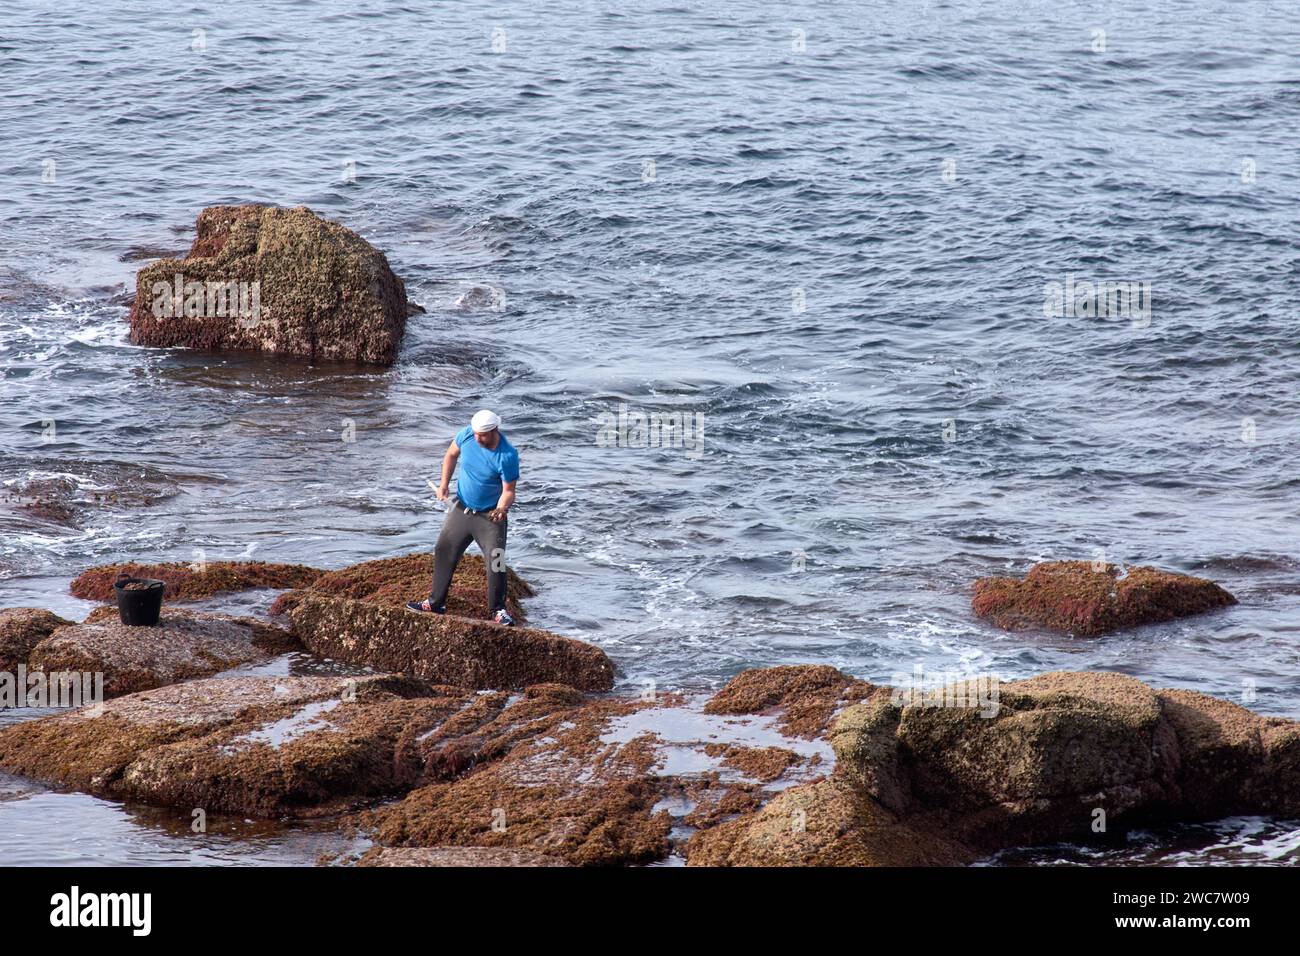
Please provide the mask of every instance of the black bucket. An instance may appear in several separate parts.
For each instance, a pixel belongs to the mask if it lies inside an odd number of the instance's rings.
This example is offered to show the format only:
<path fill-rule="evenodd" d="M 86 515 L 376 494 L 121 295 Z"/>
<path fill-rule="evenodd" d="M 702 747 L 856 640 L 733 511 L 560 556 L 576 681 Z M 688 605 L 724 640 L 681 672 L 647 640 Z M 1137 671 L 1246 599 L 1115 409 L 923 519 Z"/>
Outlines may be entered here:
<path fill-rule="evenodd" d="M 159 622 L 165 585 L 163 581 L 131 577 L 119 577 L 114 585 L 119 613 L 122 623 L 129 626 L 156 626 Z"/>

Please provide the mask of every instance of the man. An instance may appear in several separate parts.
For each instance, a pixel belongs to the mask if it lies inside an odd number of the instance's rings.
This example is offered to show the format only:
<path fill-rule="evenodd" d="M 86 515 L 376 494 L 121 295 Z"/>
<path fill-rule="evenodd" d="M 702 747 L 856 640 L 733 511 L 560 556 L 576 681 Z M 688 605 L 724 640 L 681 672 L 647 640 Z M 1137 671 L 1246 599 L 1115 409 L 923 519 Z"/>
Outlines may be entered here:
<path fill-rule="evenodd" d="M 486 565 L 488 605 L 496 623 L 511 627 L 516 623 L 505 607 L 507 581 L 504 559 L 509 509 L 514 504 L 519 465 L 518 453 L 500 432 L 501 418 L 490 410 L 479 410 L 469 424 L 456 435 L 443 459 L 440 484 L 436 493 L 439 501 L 448 501 L 450 481 L 459 460 L 460 467 L 456 496 L 451 502 L 436 545 L 431 594 L 427 600 L 407 603 L 411 611 L 442 614 L 446 613 L 446 600 L 454 571 L 471 540 L 478 544 Z"/>

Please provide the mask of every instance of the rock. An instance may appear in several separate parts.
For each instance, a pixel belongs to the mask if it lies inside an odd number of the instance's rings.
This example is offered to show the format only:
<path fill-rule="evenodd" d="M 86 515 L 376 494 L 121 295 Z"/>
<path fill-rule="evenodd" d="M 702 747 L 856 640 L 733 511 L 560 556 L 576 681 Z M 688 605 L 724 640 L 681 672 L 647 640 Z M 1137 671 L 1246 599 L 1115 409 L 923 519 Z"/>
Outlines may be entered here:
<path fill-rule="evenodd" d="M 483 688 L 521 688 L 535 683 L 558 682 L 586 691 L 605 691 L 613 687 L 614 667 L 602 650 L 590 645 L 534 628 L 504 627 L 490 622 L 448 615 L 423 614 L 364 601 L 328 598 L 305 592 L 289 612 L 294 631 L 312 653 L 342 661 L 410 675 L 436 682 Z"/>
<path fill-rule="evenodd" d="M 1131 567 L 1124 578 L 1119 578 L 1116 565 L 1106 564 L 1101 571 L 1085 561 L 1046 562 L 1033 566 L 1023 580 L 999 577 L 983 578 L 975 581 L 972 608 L 975 614 L 1007 630 L 1041 627 L 1080 636 L 1094 636 L 1125 628 L 1166 621 L 1236 604 L 1236 597 L 1208 580 L 1147 567 Z"/>
<path fill-rule="evenodd" d="M 125 263 L 166 258 L 182 258 L 187 254 L 183 248 L 177 248 L 144 244 L 133 246 L 119 256 L 118 261 Z"/>
<path fill-rule="evenodd" d="M 394 677 L 235 677 L 197 680 L 119 698 L 105 703 L 98 717 L 82 710 L 29 721 L 0 730 L 0 769 L 117 799 L 265 818 L 307 818 L 353 809 L 372 800 L 402 792 L 422 777 L 420 738 L 477 699 L 475 693 Z"/>
<path fill-rule="evenodd" d="M 416 553 L 392 558 L 369 561 L 325 573 L 306 587 L 310 592 L 324 596 L 345 598 L 399 608 L 411 601 L 422 600 L 429 596 L 433 567 L 433 553 Z M 448 613 L 455 616 L 491 619 L 492 613 L 486 602 L 484 563 L 478 554 L 466 554 L 462 559 L 453 577 L 447 604 Z M 535 593 L 531 586 L 516 575 L 512 569 L 507 569 L 507 608 L 519 623 L 526 623 L 527 619 L 521 601 Z M 300 592 L 288 592 L 278 597 L 271 609 L 272 614 L 286 613 L 300 597 Z"/>
<path fill-rule="evenodd" d="M 509 848 L 560 857 L 575 865 L 643 864 L 664 858 L 669 850 L 670 815 L 656 809 L 664 784 L 653 772 L 657 756 L 651 737 L 644 734 L 622 744 L 602 740 L 609 719 L 648 706 L 640 701 L 584 701 L 569 688 L 550 685 L 529 689 L 521 700 L 492 700 L 456 728 L 443 728 L 425 744 L 431 778 L 440 771 L 446 778 L 412 791 L 404 800 L 369 813 L 366 823 L 382 845 L 412 847 L 464 846 Z"/>
<path fill-rule="evenodd" d="M 781 777 L 791 768 L 803 763 L 804 758 L 793 751 L 780 746 L 752 747 L 732 744 L 708 743 L 701 748 L 708 756 L 721 758 L 722 765 L 761 783 L 770 783 Z"/>
<path fill-rule="evenodd" d="M 14 672 L 19 664 L 25 664 L 33 648 L 56 629 L 72 623 L 47 610 L 36 608 L 10 608 L 0 610 L 0 672 Z"/>
<path fill-rule="evenodd" d="M 368 561 L 329 572 L 303 565 L 249 561 L 207 561 L 200 572 L 188 563 L 148 563 L 134 562 L 97 566 L 84 571 L 70 584 L 73 595 L 88 600 L 115 602 L 114 583 L 120 573 L 161 580 L 167 585 L 163 596 L 169 602 L 202 600 L 221 594 L 256 588 L 285 590 L 271 606 L 271 615 L 285 614 L 304 592 L 361 600 L 390 607 L 402 607 L 409 601 L 428 597 L 433 567 L 433 553 L 417 553 L 398 557 Z M 480 555 L 464 555 L 453 579 L 448 601 L 449 614 L 488 620 L 492 615 L 486 603 L 484 567 Z M 507 608 L 521 624 L 527 620 L 521 601 L 536 592 L 512 570 L 507 571 Z"/>
<path fill-rule="evenodd" d="M 197 621 L 210 620 L 216 622 L 228 622 L 251 632 L 251 641 L 263 657 L 276 656 L 304 650 L 302 643 L 286 624 L 256 616 L 193 610 L 181 608 L 164 609 L 160 619 L 160 624 L 171 618 L 189 617 Z M 120 624 L 120 613 L 114 605 L 102 605 L 91 612 L 83 623 L 99 623 L 105 620 Z"/>
<path fill-rule="evenodd" d="M 1263 766 L 1252 777 L 1247 789 L 1247 795 L 1271 813 L 1291 817 L 1300 816 L 1300 722 L 1271 717 L 1266 719 L 1261 731 L 1264 754 Z"/>
<path fill-rule="evenodd" d="M 25 458 L 17 476 L 0 482 L 4 490 L 0 497 L 0 503 L 11 505 L 18 514 L 74 528 L 79 527 L 95 512 L 113 507 L 147 507 L 174 496 L 180 489 L 180 481 L 147 465 L 112 461 L 90 461 L 72 458 Z"/>
<path fill-rule="evenodd" d="M 768 795 L 756 784 L 736 784 L 738 785 L 702 786 L 684 788 L 684 796 L 696 805 L 681 818 L 681 824 L 699 830 L 708 828 L 730 819 L 761 809 Z"/>
<path fill-rule="evenodd" d="M 163 259 L 140 269 L 130 319 L 132 343 L 149 346 L 179 346 L 212 350 L 251 350 L 318 361 L 345 361 L 389 365 L 396 359 L 409 309 L 403 282 L 391 271 L 384 254 L 347 228 L 319 217 L 305 207 L 287 209 L 253 205 L 208 207 L 198 215 L 195 239 L 185 259 Z"/>
<path fill-rule="evenodd" d="M 1044 842 L 1106 839 L 1093 828 L 1103 817 L 1107 832 L 1121 832 L 1133 825 L 1208 820 L 1238 814 L 1293 815 L 1300 806 L 1300 722 L 1258 715 L 1234 704 L 1187 690 L 1156 691 L 1135 678 L 1120 674 L 1055 672 L 998 686 L 996 713 L 986 717 L 978 707 L 939 706 L 880 687 L 839 714 L 828 733 L 836 757 L 832 774 L 824 781 L 791 787 L 767 803 L 721 823 L 710 811 L 699 814 L 704 827 L 689 842 L 690 865 L 895 865 L 960 864 L 1002 849 Z M 755 688 L 794 684 L 834 686 L 835 679 L 809 671 L 802 674 L 741 674 L 715 698 L 756 707 L 771 700 L 772 692 L 755 693 Z"/>
<path fill-rule="evenodd" d="M 114 583 L 120 573 L 165 581 L 164 600 L 173 602 L 201 600 L 220 594 L 255 588 L 280 589 L 307 587 L 326 572 L 302 565 L 259 562 L 215 561 L 203 563 L 201 570 L 195 570 L 193 565 L 184 563 L 127 563 L 97 566 L 84 571 L 73 580 L 70 587 L 73 595 L 86 600 L 116 602 Z"/>
<path fill-rule="evenodd" d="M 69 501 L 56 498 L 36 497 L 36 498 L 18 503 L 18 509 L 28 515 L 40 520 L 70 528 L 80 527 L 83 511 Z"/>
<path fill-rule="evenodd" d="M 771 716 L 720 718 L 702 714 L 688 697 L 660 693 L 654 701 L 635 699 L 586 699 L 560 684 L 528 687 L 522 699 L 492 693 L 449 723 L 425 743 L 427 783 L 399 802 L 373 811 L 363 825 L 384 846 L 476 846 L 509 847 L 558 856 L 575 865 L 622 865 L 652 862 L 666 857 L 678 826 L 708 828 L 757 809 L 779 789 L 812 777 L 809 769 L 829 747 L 785 737 L 788 746 L 748 746 L 745 741 L 782 739 Z"/>
<path fill-rule="evenodd" d="M 398 848 L 375 847 L 365 853 L 355 865 L 363 867 L 567 867 L 568 863 L 556 857 L 527 851 L 503 848 L 458 847 Z"/>
<path fill-rule="evenodd" d="M 1098 811 L 1103 809 L 1109 829 L 1146 821 L 1203 820 L 1238 813 L 1274 812 L 1297 803 L 1299 777 L 1281 768 L 1300 756 L 1296 722 L 1259 716 L 1234 704 L 1189 691 L 1156 691 L 1135 678 L 1120 674 L 1055 672 L 1000 685 L 998 715 L 987 719 L 974 709 L 912 705 L 895 708 L 882 696 L 847 709 L 831 732 L 838 777 L 919 829 L 941 829 L 959 841 L 988 850 L 1036 842 L 1091 838 Z"/>
<path fill-rule="evenodd" d="M 654 772 L 656 753 L 648 734 L 620 744 L 602 739 L 610 719 L 651 705 L 639 701 L 589 700 L 572 688 L 553 684 L 530 687 L 521 694 L 473 691 L 389 676 L 353 679 L 317 677 L 229 677 L 198 680 L 109 700 L 94 717 L 89 709 L 28 721 L 0 730 L 0 769 L 111 798 L 265 818 L 309 818 L 355 810 L 385 798 L 408 795 L 353 819 L 389 848 L 485 847 L 558 857 L 573 864 L 633 863 L 661 859 L 668 853 L 669 816 L 655 808 L 664 787 Z"/>
<path fill-rule="evenodd" d="M 788 667 L 740 674 L 703 707 L 729 716 L 706 714 L 683 695 L 661 695 L 656 701 L 589 697 L 567 683 L 536 683 L 519 692 L 478 690 L 410 677 L 199 679 L 111 700 L 98 712 L 65 713 L 0 729 L 0 770 L 115 798 L 263 817 L 303 818 L 360 810 L 353 823 L 380 845 L 366 856 L 375 865 L 491 864 L 558 859 L 572 865 L 636 865 L 666 858 L 679 826 L 699 827 L 684 849 L 690 865 L 964 865 L 996 850 L 1042 842 L 1111 840 L 1092 831 L 1102 809 L 1109 834 L 1137 825 L 1211 819 L 1236 814 L 1300 815 L 1300 725 L 1193 692 L 1155 689 L 1125 674 L 1056 672 L 997 686 L 996 709 L 938 705 L 856 680 L 830 668 Z M 308 595 L 294 609 L 325 629 L 343 607 L 342 631 L 353 613 L 402 645 L 394 622 L 429 618 L 359 601 Z M 786 736 L 811 729 L 828 714 L 824 740 Z M 787 706 L 802 716 L 791 724 L 781 713 Z M 519 633 L 470 620 L 473 627 Z"/>
<path fill-rule="evenodd" d="M 911 705 L 899 709 L 896 737 L 910 772 L 911 805 L 905 809 L 956 819 L 949 831 L 967 843 L 995 847 L 1088 834 L 1096 809 L 1103 809 L 1110 821 L 1156 803 L 1168 794 L 1171 778 L 1166 760 L 1178 743 L 1161 718 L 1161 708 L 1154 691 L 1137 679 L 1120 674 L 1059 672 L 1001 685 L 998 716 L 986 719 L 976 709 Z"/>
<path fill-rule="evenodd" d="M 759 714 L 780 709 L 782 729 L 795 736 L 809 738 L 821 735 L 828 727 L 833 714 L 848 702 L 863 699 L 876 689 L 873 685 L 859 681 L 827 665 L 786 665 L 742 671 L 704 705 L 705 714 Z"/>
<path fill-rule="evenodd" d="M 964 866 L 975 859 L 973 851 L 937 833 L 919 832 L 900 822 L 893 814 L 833 778 L 785 790 L 759 811 L 696 833 L 687 846 L 687 863 L 692 866 Z"/>
<path fill-rule="evenodd" d="M 115 697 L 213 674 L 248 663 L 264 660 L 297 644 L 283 629 L 252 619 L 165 609 L 157 627 L 132 627 L 122 624 L 114 609 L 107 609 L 94 621 L 60 627 L 33 647 L 27 661 L 29 671 L 103 673 L 105 697 Z"/>
<path fill-rule="evenodd" d="M 897 738 L 900 713 L 887 692 L 871 696 L 869 700 L 845 710 L 838 718 L 829 734 L 835 754 L 835 773 L 858 791 L 868 795 L 885 807 L 904 813 L 912 807 L 912 790 L 910 770 L 905 764 L 906 758 Z"/>
<path fill-rule="evenodd" d="M 1227 816 L 1249 806 L 1285 812 L 1300 805 L 1300 778 L 1293 771 L 1287 774 L 1276 762 L 1289 749 L 1293 758 L 1300 753 L 1295 741 L 1286 741 L 1296 733 L 1297 725 L 1292 721 L 1263 717 L 1233 703 L 1189 690 L 1163 690 L 1158 693 L 1163 718 L 1172 728 L 1179 743 L 1173 761 L 1179 789 L 1176 801 L 1183 813 L 1206 819 Z"/>
<path fill-rule="evenodd" d="M 68 476 L 51 477 L 29 477 L 8 483 L 5 500 L 25 515 L 44 521 L 72 528 L 80 526 L 84 510 L 83 502 L 78 499 L 79 489 L 77 482 Z"/>

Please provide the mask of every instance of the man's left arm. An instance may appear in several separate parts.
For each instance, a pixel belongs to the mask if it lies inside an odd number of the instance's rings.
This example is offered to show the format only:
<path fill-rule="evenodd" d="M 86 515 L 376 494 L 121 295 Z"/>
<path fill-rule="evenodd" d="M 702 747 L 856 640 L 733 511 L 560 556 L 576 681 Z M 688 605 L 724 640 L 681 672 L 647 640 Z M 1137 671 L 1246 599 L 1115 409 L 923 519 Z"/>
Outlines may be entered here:
<path fill-rule="evenodd" d="M 517 481 L 503 482 L 503 489 L 496 506 L 491 515 L 491 519 L 498 522 L 506 519 L 508 511 L 515 501 L 515 489 Z"/>

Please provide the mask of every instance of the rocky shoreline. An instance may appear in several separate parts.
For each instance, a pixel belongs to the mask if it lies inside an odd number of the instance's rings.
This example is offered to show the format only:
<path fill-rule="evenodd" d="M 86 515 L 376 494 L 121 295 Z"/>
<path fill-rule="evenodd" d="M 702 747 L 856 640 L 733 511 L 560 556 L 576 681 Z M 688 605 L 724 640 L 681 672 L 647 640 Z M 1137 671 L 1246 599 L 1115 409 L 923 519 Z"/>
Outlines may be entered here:
<path fill-rule="evenodd" d="M 614 696 L 615 663 L 598 647 L 530 625 L 524 605 L 533 588 L 509 571 L 507 605 L 520 627 L 496 626 L 482 600 L 483 559 L 467 556 L 454 576 L 446 616 L 411 614 L 403 605 L 427 595 L 433 556 L 413 553 L 334 570 L 265 562 L 125 563 L 87 569 L 69 585 L 75 597 L 108 603 L 119 574 L 163 580 L 165 605 L 159 627 L 126 627 L 106 605 L 76 624 L 37 607 L 0 610 L 0 674 L 94 674 L 104 701 L 0 729 L 0 770 L 116 800 L 268 820 L 328 819 L 376 844 L 352 862 L 368 865 L 633 865 L 678 857 L 693 865 L 965 865 L 998 850 L 1052 840 L 1103 840 L 1129 826 L 1247 814 L 1300 814 L 1300 725 L 1192 691 L 1156 689 L 1123 674 L 1058 671 L 1007 683 L 988 676 L 927 689 L 878 686 L 827 666 L 795 664 L 743 671 L 713 695 Z M 282 359 L 392 365 L 416 306 L 378 248 L 307 209 L 247 205 L 204 208 L 189 253 L 141 268 L 129 319 L 134 344 L 259 353 Z M 1237 599 L 1212 582 L 1155 568 L 1070 561 L 1036 564 L 1023 579 L 990 576 L 973 583 L 971 613 L 1007 630 L 1046 629 L 1083 639 L 1231 607 Z M 74 527 L 99 496 L 56 470 L 7 486 L 8 496 L 30 516 Z M 212 613 L 194 603 L 252 589 L 280 591 L 266 618 Z M 345 674 L 269 676 L 256 670 L 288 652 L 339 665 Z M 141 473 L 139 501 L 175 494 L 174 483 Z M 102 484 L 134 488 L 117 469 Z"/>
<path fill-rule="evenodd" d="M 325 819 L 374 841 L 370 852 L 334 862 L 380 865 L 635 865 L 680 858 L 690 865 L 965 865 L 1002 849 L 1058 840 L 1104 841 L 1132 826 L 1248 814 L 1300 814 L 1300 725 L 1192 691 L 1156 689 L 1120 673 L 1055 672 L 1008 683 L 951 685 L 922 692 L 865 682 L 827 666 L 791 665 L 743 671 L 710 697 L 678 694 L 612 695 L 614 664 L 591 645 L 532 627 L 502 628 L 486 620 L 479 559 L 466 558 L 453 583 L 453 614 L 440 618 L 414 616 L 400 607 L 427 587 L 429 555 L 416 553 L 328 572 L 297 565 L 221 563 L 200 568 L 135 563 L 91 569 L 72 582 L 73 592 L 94 600 L 120 571 L 166 580 L 169 596 L 159 628 L 125 628 L 106 605 L 78 625 L 36 608 L 0 610 L 0 663 L 34 672 L 93 671 L 103 674 L 105 702 L 90 710 L 61 712 L 0 729 L 0 770 L 109 798 L 272 820 Z M 270 584 L 285 587 L 268 620 L 185 609 L 185 602 Z M 239 669 L 292 650 L 354 665 L 357 676 L 256 676 Z M 1160 593 L 1206 591 L 1204 581 L 1161 572 Z M 1032 572 L 1028 580 L 1060 582 L 1085 572 L 1074 566 Z M 519 613 L 532 588 L 511 573 L 510 600 Z M 1169 600 L 1138 602 L 1160 620 Z M 1082 594 L 1095 596 L 1097 581 L 1081 577 Z"/>

